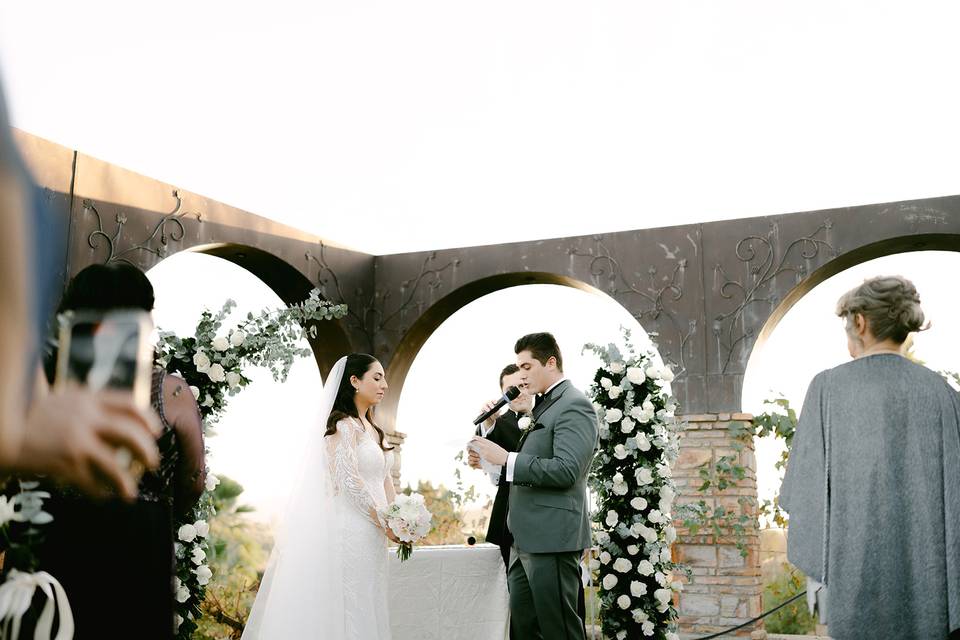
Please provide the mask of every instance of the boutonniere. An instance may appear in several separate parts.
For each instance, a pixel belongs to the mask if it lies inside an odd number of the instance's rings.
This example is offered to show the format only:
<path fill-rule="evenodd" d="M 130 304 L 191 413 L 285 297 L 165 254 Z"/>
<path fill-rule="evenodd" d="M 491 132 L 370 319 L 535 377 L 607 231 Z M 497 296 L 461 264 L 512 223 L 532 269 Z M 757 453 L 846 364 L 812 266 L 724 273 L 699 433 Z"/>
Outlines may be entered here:
<path fill-rule="evenodd" d="M 525 432 L 529 430 L 534 423 L 532 417 L 529 415 L 524 415 L 518 419 L 518 426 L 520 430 Z"/>

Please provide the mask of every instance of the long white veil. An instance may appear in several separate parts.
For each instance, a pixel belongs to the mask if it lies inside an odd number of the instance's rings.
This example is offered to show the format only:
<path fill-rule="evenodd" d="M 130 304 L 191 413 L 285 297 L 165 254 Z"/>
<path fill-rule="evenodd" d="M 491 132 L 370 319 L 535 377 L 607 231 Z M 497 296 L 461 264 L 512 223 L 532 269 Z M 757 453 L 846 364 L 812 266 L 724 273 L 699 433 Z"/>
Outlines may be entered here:
<path fill-rule="evenodd" d="M 346 356 L 336 362 L 324 386 L 319 408 L 317 425 L 309 435 L 303 462 L 292 490 L 268 565 L 242 636 L 242 640 L 286 640 L 296 638 L 322 638 L 330 640 L 341 640 L 344 636 L 341 548 L 336 519 L 332 482 L 329 475 L 324 434 L 344 372 Z"/>

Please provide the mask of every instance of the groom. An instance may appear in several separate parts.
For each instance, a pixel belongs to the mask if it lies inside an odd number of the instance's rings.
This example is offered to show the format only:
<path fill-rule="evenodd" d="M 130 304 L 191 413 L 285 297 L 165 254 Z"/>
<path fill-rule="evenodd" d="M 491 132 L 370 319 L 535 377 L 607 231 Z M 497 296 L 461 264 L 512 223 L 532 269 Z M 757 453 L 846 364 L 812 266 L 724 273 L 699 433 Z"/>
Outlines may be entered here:
<path fill-rule="evenodd" d="M 475 437 L 470 446 L 486 461 L 503 466 L 502 472 L 511 484 L 507 523 L 514 540 L 508 572 L 512 628 L 518 638 L 584 640 L 584 630 L 577 612 L 578 591 L 582 589 L 578 562 L 583 550 L 591 545 L 586 490 L 586 479 L 598 438 L 597 418 L 591 402 L 563 376 L 561 354 L 555 339 L 550 333 L 534 333 L 520 338 L 514 346 L 522 381 L 530 393 L 542 394 L 533 412 L 533 423 L 522 436 L 516 453 L 510 453 L 489 440 Z"/>

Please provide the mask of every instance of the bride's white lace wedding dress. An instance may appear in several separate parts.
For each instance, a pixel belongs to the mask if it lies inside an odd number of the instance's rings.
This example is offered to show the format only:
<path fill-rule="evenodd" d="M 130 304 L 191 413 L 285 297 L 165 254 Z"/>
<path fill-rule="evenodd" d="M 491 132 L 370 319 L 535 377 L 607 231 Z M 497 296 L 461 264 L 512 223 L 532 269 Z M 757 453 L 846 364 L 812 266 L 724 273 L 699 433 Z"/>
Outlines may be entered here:
<path fill-rule="evenodd" d="M 342 554 L 344 621 L 345 637 L 351 640 L 388 640 L 390 635 L 387 601 L 387 539 L 379 525 L 371 521 L 370 510 L 381 510 L 387 506 L 384 482 L 392 465 L 393 453 L 383 451 L 375 437 L 365 432 L 364 426 L 354 419 L 344 419 L 337 422 L 338 438 L 327 438 L 328 455 L 333 483 Z"/>
<path fill-rule="evenodd" d="M 359 418 L 340 419 L 336 435 L 324 436 L 343 372 L 345 357 L 336 363 L 322 395 L 317 426 L 306 444 L 299 479 L 292 492 L 271 556 L 242 636 L 242 640 L 387 640 L 391 638 L 387 597 L 387 539 L 373 512 L 387 506 L 388 475 L 393 463 L 393 453 L 381 450 L 376 434 L 367 433 Z"/>

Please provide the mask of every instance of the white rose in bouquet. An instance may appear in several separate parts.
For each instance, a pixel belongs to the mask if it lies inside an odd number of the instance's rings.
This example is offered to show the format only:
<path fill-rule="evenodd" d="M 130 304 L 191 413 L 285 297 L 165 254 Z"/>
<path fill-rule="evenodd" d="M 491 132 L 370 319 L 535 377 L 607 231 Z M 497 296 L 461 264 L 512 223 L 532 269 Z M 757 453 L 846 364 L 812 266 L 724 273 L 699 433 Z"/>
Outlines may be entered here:
<path fill-rule="evenodd" d="M 647 560 L 641 560 L 637 567 L 637 571 L 642 575 L 647 576 L 653 575 L 655 571 L 654 566 Z"/>
<path fill-rule="evenodd" d="M 641 609 L 636 609 L 632 611 L 633 620 L 638 623 L 642 624 L 644 622 L 648 620 L 649 616 Z M 646 592 L 646 588 L 644 584 L 644 595 Z"/>
<path fill-rule="evenodd" d="M 610 409 L 607 409 L 605 413 L 605 422 L 612 424 L 618 422 L 622 419 L 623 415 L 622 411 L 619 409 L 614 408 Z"/>
<path fill-rule="evenodd" d="M 654 509 L 649 512 L 648 517 L 649 521 L 655 524 L 660 524 L 666 521 L 663 515 L 658 509 Z"/>
<path fill-rule="evenodd" d="M 642 633 L 646 636 L 652 636 L 655 631 L 655 626 L 653 622 L 649 620 L 642 623 Z"/>
<path fill-rule="evenodd" d="M 622 391 L 621 387 L 617 386 L 612 386 L 608 391 L 608 395 L 610 399 L 617 399 L 621 395 Z"/>
<path fill-rule="evenodd" d="M 639 552 L 639 547 L 636 545 L 629 545 L 627 548 L 627 553 L 630 555 L 637 555 Z"/>
<path fill-rule="evenodd" d="M 223 382 L 225 379 L 225 371 L 222 366 L 218 363 L 213 363 L 205 372 L 212 382 Z"/>
<path fill-rule="evenodd" d="M 618 584 L 618 579 L 616 575 L 612 574 L 607 574 L 602 581 L 602 585 L 605 590 L 609 591 L 613 589 Z"/>
<path fill-rule="evenodd" d="M 634 497 L 630 503 L 632 507 L 639 511 L 645 510 L 648 505 L 647 501 L 642 497 Z"/>
<path fill-rule="evenodd" d="M 610 542 L 610 538 L 609 534 L 604 531 L 598 531 L 595 536 L 597 543 L 601 545 L 605 545 Z"/>
<path fill-rule="evenodd" d="M 612 510 L 608 510 L 605 520 L 606 526 L 612 527 L 616 526 L 619 520 L 619 516 L 616 512 Z"/>
<path fill-rule="evenodd" d="M 660 370 L 660 379 L 665 382 L 672 382 L 674 379 L 674 374 L 669 367 L 669 365 L 664 365 Z"/>
<path fill-rule="evenodd" d="M 615 361 L 610 364 L 608 368 L 611 373 L 615 374 L 619 374 L 623 372 L 624 368 L 624 364 L 619 361 Z"/>
<path fill-rule="evenodd" d="M 214 491 L 220 482 L 219 478 L 213 474 L 208 473 L 206 477 L 205 483 L 205 487 L 207 491 Z"/>
<path fill-rule="evenodd" d="M 213 339 L 212 344 L 213 349 L 220 352 L 227 351 L 230 347 L 229 339 L 219 336 Z"/>
<path fill-rule="evenodd" d="M 650 467 L 642 467 L 636 470 L 635 475 L 637 482 L 642 486 L 650 484 L 653 482 L 653 476 Z"/>
<path fill-rule="evenodd" d="M 632 581 L 630 587 L 631 594 L 635 597 L 640 597 L 644 596 L 647 592 L 647 587 L 645 583 L 638 581 Z"/>
<path fill-rule="evenodd" d="M 640 534 L 646 542 L 651 543 L 656 542 L 658 538 L 658 535 L 655 529 L 650 528 L 644 526 Z"/>
<path fill-rule="evenodd" d="M 628 417 L 624 417 L 621 422 L 621 431 L 626 434 L 631 433 L 634 429 L 636 423 Z"/>
<path fill-rule="evenodd" d="M 194 572 L 197 576 L 197 580 L 199 585 L 203 586 L 209 583 L 209 581 L 212 576 L 212 572 L 207 565 L 201 565 L 194 570 Z"/>
<path fill-rule="evenodd" d="M 199 388 L 195 386 L 191 385 L 189 388 L 195 400 L 199 400 L 200 392 Z"/>
<path fill-rule="evenodd" d="M 662 588 L 655 590 L 654 594 L 654 598 L 661 604 L 668 604 L 672 601 L 673 593 L 671 589 Z"/>
<path fill-rule="evenodd" d="M 620 573 L 626 573 L 630 571 L 633 567 L 631 562 L 625 558 L 619 558 L 614 561 L 613 566 L 614 570 Z"/>
<path fill-rule="evenodd" d="M 209 525 L 206 521 L 201 519 L 196 521 L 193 526 L 194 526 L 198 536 L 202 537 L 206 537 L 209 533 Z"/>
<path fill-rule="evenodd" d="M 606 551 L 604 551 L 600 553 L 599 559 L 602 564 L 607 564 L 612 560 L 612 556 Z"/>
<path fill-rule="evenodd" d="M 178 531 L 178 536 L 179 540 L 183 541 L 188 543 L 193 541 L 197 536 L 197 530 L 193 525 L 189 524 L 185 524 L 180 527 Z"/>
<path fill-rule="evenodd" d="M 605 377 L 601 379 L 600 384 L 603 389 L 608 390 L 612 387 L 612 380 L 608 378 Z"/>
<path fill-rule="evenodd" d="M 613 454 L 616 459 L 621 460 L 625 459 L 629 455 L 627 450 L 623 444 L 617 444 L 614 449 L 614 453 Z"/>
<path fill-rule="evenodd" d="M 209 367 L 211 363 L 208 357 L 205 353 L 201 351 L 197 351 L 194 355 L 192 360 L 198 372 L 205 373 Z"/>
<path fill-rule="evenodd" d="M 238 388 L 241 381 L 241 376 L 237 373 L 232 371 L 225 374 L 227 375 L 225 377 L 227 383 L 230 388 Z"/>
<path fill-rule="evenodd" d="M 638 433 L 635 439 L 638 449 L 643 452 L 649 451 L 651 448 L 651 444 L 647 436 L 643 433 Z"/>
<path fill-rule="evenodd" d="M 230 339 L 230 344 L 235 347 L 238 347 L 243 345 L 247 337 L 246 333 L 242 330 L 237 329 L 231 334 Z"/>
<path fill-rule="evenodd" d="M 630 383 L 636 385 L 640 385 L 645 381 L 646 377 L 642 369 L 638 367 L 628 367 L 626 371 L 626 376 Z"/>
<path fill-rule="evenodd" d="M 180 603 L 184 603 L 188 600 L 190 596 L 190 592 L 187 586 L 182 583 L 179 578 L 175 577 L 175 583 L 174 587 L 175 599 Z"/>
<path fill-rule="evenodd" d="M 669 563 L 672 559 L 671 550 L 669 546 L 665 546 L 660 549 L 659 558 L 661 563 Z"/>
<path fill-rule="evenodd" d="M 667 544 L 671 544 L 675 541 L 677 536 L 676 529 L 672 526 L 666 526 L 664 532 L 665 530 L 665 541 Z"/>
<path fill-rule="evenodd" d="M 523 430 L 527 430 L 531 426 L 532 420 L 531 416 L 526 415 L 522 415 L 518 420 L 518 425 L 519 429 Z"/>
<path fill-rule="evenodd" d="M 193 553 L 191 557 L 191 561 L 196 565 L 202 565 L 206 557 L 205 552 L 198 546 L 194 548 Z"/>
<path fill-rule="evenodd" d="M 631 600 L 630 597 L 624 594 L 617 599 L 617 603 L 620 608 L 625 610 L 630 608 L 631 604 Z"/>

